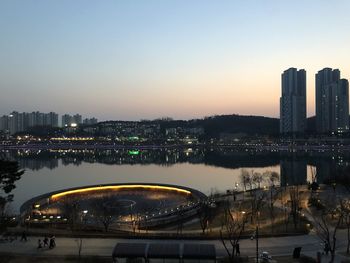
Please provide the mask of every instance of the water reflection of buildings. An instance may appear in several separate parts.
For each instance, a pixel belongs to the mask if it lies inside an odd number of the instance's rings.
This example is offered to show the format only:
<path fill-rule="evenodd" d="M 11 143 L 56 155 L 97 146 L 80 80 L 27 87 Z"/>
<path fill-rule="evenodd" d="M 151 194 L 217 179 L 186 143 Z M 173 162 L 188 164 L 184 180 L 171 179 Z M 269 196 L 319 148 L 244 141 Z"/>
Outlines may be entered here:
<path fill-rule="evenodd" d="M 281 184 L 282 186 L 289 185 L 304 184 L 313 179 L 308 177 L 308 165 L 315 167 L 316 182 L 323 183 L 336 182 L 338 177 L 346 167 L 350 165 L 350 153 L 337 153 L 313 152 L 309 153 L 298 154 L 294 153 L 287 155 L 281 157 L 280 166 Z"/>
<path fill-rule="evenodd" d="M 280 176 L 281 186 L 305 184 L 307 181 L 307 163 L 305 159 L 304 160 L 299 158 L 295 156 L 293 156 L 289 158 L 285 158 L 281 159 L 280 164 Z"/>
<path fill-rule="evenodd" d="M 18 159 L 20 166 L 20 167 L 25 168 L 32 170 L 40 170 L 44 168 L 53 169 L 57 168 L 58 166 L 58 161 L 57 159 L 41 160 L 40 161 L 33 159 Z"/>
<path fill-rule="evenodd" d="M 170 166 L 179 163 L 205 164 L 210 166 L 214 166 L 233 169 L 244 167 L 268 167 L 278 165 L 279 161 L 279 153 L 272 154 L 264 152 L 257 152 L 251 151 L 243 152 L 231 149 L 212 149 L 192 148 L 178 149 L 170 148 L 166 149 L 129 150 L 125 149 L 107 150 L 64 150 L 34 151 L 23 150 L 6 152 L 7 158 L 19 160 L 23 168 L 27 168 L 35 170 L 46 167 L 52 169 L 56 168 L 61 160 L 62 165 L 80 165 L 83 163 L 99 163 L 111 165 L 121 165 L 125 164 L 132 165 L 137 164 L 142 165 L 154 164 L 164 166 Z"/>
<path fill-rule="evenodd" d="M 179 163 L 202 164 L 230 169 L 245 168 L 264 168 L 269 169 L 274 166 L 280 165 L 281 185 L 305 184 L 310 178 L 307 177 L 308 172 L 308 166 L 316 167 L 317 179 L 318 182 L 333 181 L 343 168 L 350 165 L 350 153 L 316 152 L 273 152 L 246 150 L 247 151 L 239 151 L 232 148 L 215 148 L 217 149 L 203 148 L 170 148 L 166 149 L 147 149 L 139 150 L 135 149 L 91 150 L 54 150 L 42 151 L 38 150 L 34 151 L 25 150 L 1 152 L 7 158 L 18 160 L 22 168 L 34 170 L 38 170 L 44 168 L 53 169 L 58 167 L 60 160 L 62 165 L 80 165 L 84 163 L 100 163 L 110 165 L 148 165 L 153 164 L 163 166 L 170 166 Z"/>
<path fill-rule="evenodd" d="M 59 160 L 54 156 L 52 156 L 42 155 L 40 150 L 36 151 L 31 151 L 26 150 L 22 151 L 11 151 L 1 152 L 1 155 L 6 159 L 13 159 L 18 161 L 21 168 L 26 169 L 35 170 L 33 171 L 40 170 L 45 168 L 52 169 L 50 170 L 57 168 L 59 165 Z"/>
<path fill-rule="evenodd" d="M 320 182 L 334 182 L 338 179 L 337 178 L 342 172 L 346 167 L 350 165 L 350 157 L 348 153 L 346 154 L 342 154 L 336 153 L 338 154 L 334 154 L 326 156 L 324 155 L 320 157 L 315 160 L 315 164 L 317 173 L 317 180 Z"/>

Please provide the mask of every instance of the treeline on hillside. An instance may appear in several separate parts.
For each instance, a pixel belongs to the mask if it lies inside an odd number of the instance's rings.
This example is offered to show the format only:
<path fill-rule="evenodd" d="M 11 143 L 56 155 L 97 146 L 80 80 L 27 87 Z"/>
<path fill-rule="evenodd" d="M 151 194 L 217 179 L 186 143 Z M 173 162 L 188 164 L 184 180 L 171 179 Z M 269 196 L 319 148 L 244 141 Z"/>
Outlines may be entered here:
<path fill-rule="evenodd" d="M 223 134 L 243 133 L 249 136 L 256 135 L 260 135 L 279 136 L 279 118 L 274 118 L 259 116 L 249 116 L 232 114 L 234 115 L 219 115 L 207 117 L 201 119 L 183 120 L 174 120 L 170 118 L 165 118 L 153 120 L 143 120 L 134 123 L 147 124 L 159 124 L 161 129 L 160 132 L 165 135 L 165 129 L 178 127 L 187 128 L 204 128 L 204 138 L 218 138 Z M 59 136 L 65 133 L 64 132 L 63 128 L 39 127 L 33 127 L 29 131 L 18 133 L 21 134 L 31 134 L 39 136 Z M 315 131 L 315 117 L 307 118 L 307 132 L 312 133 Z M 127 121 L 107 121 L 92 125 L 88 125 L 92 127 L 101 127 L 107 125 L 113 125 L 116 123 L 131 123 Z M 78 129 L 77 133 L 84 133 Z"/>
<path fill-rule="evenodd" d="M 279 119 L 259 116 L 228 115 L 218 115 L 216 116 L 206 117 L 202 119 L 188 120 L 189 121 L 179 120 L 158 120 L 161 126 L 161 129 L 180 127 L 190 128 L 199 127 L 204 128 L 205 133 L 205 137 L 212 138 L 219 137 L 223 133 L 243 133 L 249 135 L 261 134 L 262 135 L 278 135 L 279 131 Z"/>
<path fill-rule="evenodd" d="M 249 135 L 262 135 L 279 136 L 279 118 L 273 118 L 261 116 L 254 116 L 238 115 L 235 114 L 231 115 L 219 115 L 208 117 L 201 119 L 195 119 L 186 121 L 182 120 L 172 120 L 168 118 L 161 120 L 154 120 L 160 123 L 162 131 L 167 128 L 184 127 L 188 128 L 195 127 L 203 127 L 205 132 L 205 137 L 209 138 L 213 138 L 218 137 L 223 133 L 243 133 Z M 307 133 L 314 133 L 316 129 L 316 119 L 314 115 L 313 117 L 307 118 Z"/>

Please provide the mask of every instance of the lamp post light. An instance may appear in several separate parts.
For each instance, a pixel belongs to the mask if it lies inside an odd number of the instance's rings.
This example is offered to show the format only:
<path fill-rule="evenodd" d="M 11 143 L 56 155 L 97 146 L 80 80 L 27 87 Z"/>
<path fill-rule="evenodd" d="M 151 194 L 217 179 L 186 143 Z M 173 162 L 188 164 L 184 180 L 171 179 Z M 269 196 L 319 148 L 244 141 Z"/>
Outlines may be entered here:
<path fill-rule="evenodd" d="M 130 217 L 131 221 L 133 221 L 133 217 L 134 219 L 133 214 L 133 208 L 134 204 L 132 204 L 134 203 L 130 204 Z"/>
<path fill-rule="evenodd" d="M 240 212 L 242 213 L 242 231 L 244 231 L 245 224 L 246 222 L 245 223 L 246 219 L 245 216 L 246 212 L 244 211 Z"/>
<path fill-rule="evenodd" d="M 256 232 L 256 263 L 259 263 L 259 223 L 260 211 L 258 211 L 257 216 Z"/>
<path fill-rule="evenodd" d="M 259 232 L 258 234 L 259 228 L 257 223 L 256 228 L 256 263 L 259 263 L 259 240 L 258 242 L 259 236 Z"/>
<path fill-rule="evenodd" d="M 88 210 L 83 210 L 81 216 L 81 222 L 82 224 L 86 224 L 87 218 L 87 216 Z"/>

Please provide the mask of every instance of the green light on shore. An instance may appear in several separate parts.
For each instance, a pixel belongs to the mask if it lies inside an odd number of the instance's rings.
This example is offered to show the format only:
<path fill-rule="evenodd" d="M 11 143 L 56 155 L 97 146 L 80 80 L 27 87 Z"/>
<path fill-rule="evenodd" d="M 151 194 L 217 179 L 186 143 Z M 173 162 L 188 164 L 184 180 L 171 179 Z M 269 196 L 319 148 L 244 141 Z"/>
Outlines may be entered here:
<path fill-rule="evenodd" d="M 139 155 L 140 151 L 138 150 L 129 150 L 128 153 L 130 155 Z"/>

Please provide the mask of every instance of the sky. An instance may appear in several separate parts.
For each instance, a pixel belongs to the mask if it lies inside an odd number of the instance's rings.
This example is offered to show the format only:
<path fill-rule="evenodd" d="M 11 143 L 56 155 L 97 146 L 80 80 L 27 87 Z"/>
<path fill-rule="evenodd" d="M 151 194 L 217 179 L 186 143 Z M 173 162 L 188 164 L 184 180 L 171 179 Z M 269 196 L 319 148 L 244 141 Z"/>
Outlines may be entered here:
<path fill-rule="evenodd" d="M 9 114 L 12 110 L 66 113 L 79 113 L 86 117 L 94 116 L 102 120 L 128 120 L 151 119 L 168 116 L 178 119 L 188 119 L 221 114 L 261 115 L 279 117 L 279 99 L 281 91 L 281 73 L 290 66 L 307 70 L 307 108 L 308 116 L 314 115 L 315 72 L 325 67 L 339 68 L 343 78 L 350 78 L 350 0 L 296 0 L 292 1 L 276 0 L 235 0 L 225 1 L 187 0 L 128 0 L 120 1 L 94 0 L 0 0 L 0 114 Z"/>

